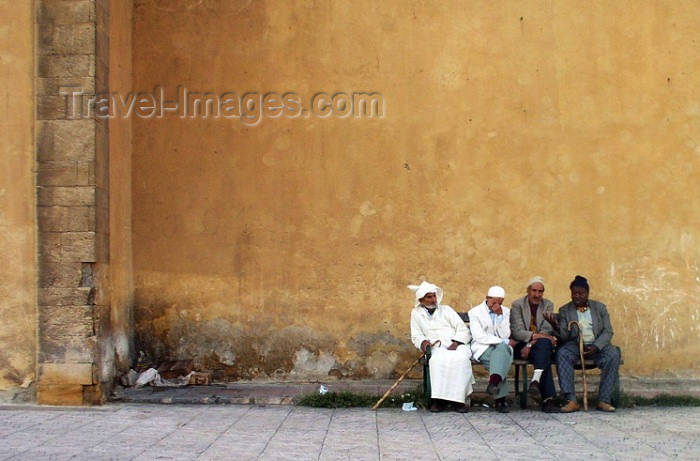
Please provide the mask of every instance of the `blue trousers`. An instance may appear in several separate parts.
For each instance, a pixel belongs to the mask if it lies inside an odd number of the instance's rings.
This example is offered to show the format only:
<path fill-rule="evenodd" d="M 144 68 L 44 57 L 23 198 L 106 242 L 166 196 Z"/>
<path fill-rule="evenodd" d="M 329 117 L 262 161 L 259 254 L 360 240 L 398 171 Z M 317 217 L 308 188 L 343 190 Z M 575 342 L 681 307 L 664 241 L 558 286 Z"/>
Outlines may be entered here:
<path fill-rule="evenodd" d="M 540 387 L 540 393 L 543 400 L 556 396 L 556 390 L 553 378 L 553 374 L 551 364 L 551 360 L 553 349 L 551 341 L 544 339 L 540 339 L 534 343 L 528 356 L 528 361 L 533 364 L 535 369 L 542 369 L 543 371 L 539 381 Z M 527 342 L 519 342 L 515 348 L 515 357 L 520 359 L 520 352 Z"/>
<path fill-rule="evenodd" d="M 508 396 L 509 392 L 507 380 L 507 375 L 513 359 L 512 349 L 507 345 L 502 343 L 495 345 L 490 345 L 486 350 L 479 358 L 484 367 L 489 370 L 489 374 L 497 374 L 503 379 L 499 384 L 497 393 L 495 398 L 500 398 Z"/>
<path fill-rule="evenodd" d="M 620 355 L 619 350 L 612 345 L 608 344 L 593 357 L 596 365 L 601 371 L 601 376 L 598 394 L 598 401 L 610 403 L 620 362 Z M 579 346 L 577 341 L 569 341 L 558 348 L 556 354 L 557 371 L 559 379 L 559 383 L 562 394 L 567 400 L 576 400 L 574 382 L 574 366 L 579 358 Z"/>

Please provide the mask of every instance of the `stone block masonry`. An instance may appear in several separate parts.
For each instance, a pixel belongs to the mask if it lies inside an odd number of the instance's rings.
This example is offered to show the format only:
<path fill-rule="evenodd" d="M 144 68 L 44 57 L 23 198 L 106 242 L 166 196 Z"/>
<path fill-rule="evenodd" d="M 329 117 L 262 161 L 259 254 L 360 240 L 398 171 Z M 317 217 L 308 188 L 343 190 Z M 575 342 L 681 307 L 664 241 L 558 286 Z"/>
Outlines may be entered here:
<path fill-rule="evenodd" d="M 107 272 L 108 252 L 100 251 L 109 246 L 103 240 L 108 240 L 108 198 L 103 178 L 107 177 L 108 167 L 106 162 L 108 145 L 103 142 L 106 124 L 90 119 L 71 119 L 66 115 L 64 97 L 59 94 L 61 86 L 78 86 L 89 92 L 98 86 L 105 90 L 108 73 L 104 58 L 98 62 L 96 41 L 99 35 L 105 43 L 104 25 L 109 19 L 108 0 L 42 0 L 37 2 L 36 26 L 37 67 L 36 95 L 37 107 L 36 137 L 39 286 L 38 295 L 39 327 L 38 379 L 37 398 L 39 403 L 75 405 L 99 403 L 105 398 L 98 370 L 100 360 L 98 349 L 99 325 L 105 323 L 97 313 L 109 310 L 96 302 L 108 303 L 108 297 L 100 293 L 98 269 Z"/>

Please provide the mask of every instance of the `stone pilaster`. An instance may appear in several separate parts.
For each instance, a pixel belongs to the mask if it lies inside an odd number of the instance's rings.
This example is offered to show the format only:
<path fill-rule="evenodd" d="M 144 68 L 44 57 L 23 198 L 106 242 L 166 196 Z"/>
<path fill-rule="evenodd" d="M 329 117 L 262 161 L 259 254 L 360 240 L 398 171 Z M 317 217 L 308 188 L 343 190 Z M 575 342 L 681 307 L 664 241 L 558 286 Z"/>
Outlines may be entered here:
<path fill-rule="evenodd" d="M 103 399 L 100 387 L 98 342 L 99 326 L 104 297 L 97 282 L 100 270 L 107 270 L 107 256 L 103 250 L 107 237 L 104 219 L 108 199 L 103 198 L 106 154 L 100 146 L 104 133 L 103 125 L 94 119 L 69 113 L 66 96 L 60 94 L 63 88 L 79 88 L 86 93 L 93 93 L 104 80 L 100 75 L 107 70 L 99 65 L 97 41 L 101 0 L 38 0 L 36 18 L 38 67 L 36 89 L 37 111 L 37 210 L 39 234 L 39 305 L 38 402 L 49 404 L 72 404 L 97 403 Z"/>

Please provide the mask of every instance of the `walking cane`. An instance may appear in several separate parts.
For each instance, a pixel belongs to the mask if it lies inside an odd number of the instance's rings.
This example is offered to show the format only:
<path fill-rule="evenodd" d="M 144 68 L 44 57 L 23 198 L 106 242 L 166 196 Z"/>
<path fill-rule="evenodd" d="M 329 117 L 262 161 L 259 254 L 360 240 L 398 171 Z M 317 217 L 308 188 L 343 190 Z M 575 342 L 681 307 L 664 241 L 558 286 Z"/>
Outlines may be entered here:
<path fill-rule="evenodd" d="M 585 368 L 584 348 L 583 339 L 581 332 L 580 325 L 577 321 L 570 321 L 567 326 L 567 330 L 571 331 L 572 324 L 576 325 L 578 329 L 579 345 L 580 359 L 581 363 L 583 386 L 583 395 L 584 411 L 588 411 L 588 407 L 587 394 L 588 394 L 587 383 Z"/>
<path fill-rule="evenodd" d="M 380 405 L 388 396 L 399 384 L 407 375 L 419 362 L 425 355 L 424 353 L 419 357 L 415 361 L 397 380 L 386 392 L 374 405 L 371 409 L 376 410 Z"/>

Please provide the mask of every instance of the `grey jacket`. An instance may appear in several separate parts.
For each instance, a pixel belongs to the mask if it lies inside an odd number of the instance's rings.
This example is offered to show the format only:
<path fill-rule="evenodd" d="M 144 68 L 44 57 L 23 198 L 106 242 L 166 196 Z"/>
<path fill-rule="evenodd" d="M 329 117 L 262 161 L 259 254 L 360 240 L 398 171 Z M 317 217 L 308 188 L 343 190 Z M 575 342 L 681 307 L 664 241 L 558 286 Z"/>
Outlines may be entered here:
<path fill-rule="evenodd" d="M 588 299 L 588 303 L 591 313 L 592 323 L 592 327 L 595 338 L 594 344 L 600 350 L 610 343 L 613 335 L 613 330 L 607 310 L 606 305 L 600 302 Z M 567 326 L 570 321 L 578 321 L 578 311 L 572 301 L 559 308 L 559 321 L 561 332 L 557 335 L 560 339 L 562 343 L 573 340 L 578 341 L 578 329 L 572 325 L 572 330 L 567 332 Z"/>
<path fill-rule="evenodd" d="M 515 341 L 530 341 L 533 332 L 529 330 L 531 319 L 531 313 L 527 295 L 514 301 L 513 301 L 510 314 L 511 336 Z M 554 329 L 543 317 L 543 313 L 554 311 L 553 303 L 549 300 L 543 298 L 536 312 L 536 324 L 538 332 L 547 334 L 552 336 L 556 336 Z"/>

